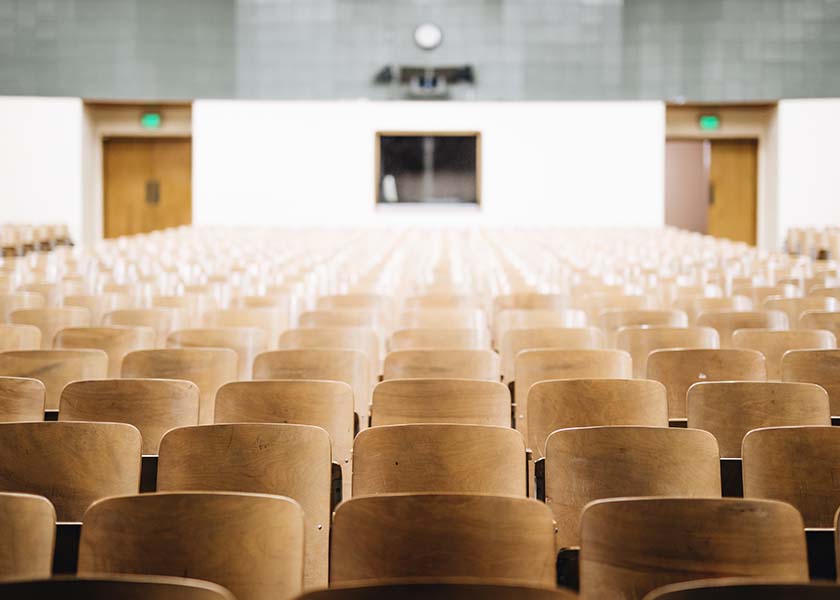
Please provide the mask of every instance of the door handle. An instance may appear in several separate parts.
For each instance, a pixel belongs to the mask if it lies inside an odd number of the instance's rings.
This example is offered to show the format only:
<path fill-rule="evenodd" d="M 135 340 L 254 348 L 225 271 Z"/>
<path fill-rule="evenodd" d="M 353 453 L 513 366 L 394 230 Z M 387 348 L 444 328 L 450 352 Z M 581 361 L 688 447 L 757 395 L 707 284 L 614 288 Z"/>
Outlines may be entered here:
<path fill-rule="evenodd" d="M 152 205 L 158 205 L 160 201 L 160 182 L 157 180 L 151 179 L 146 181 L 145 186 L 145 203 Z"/>

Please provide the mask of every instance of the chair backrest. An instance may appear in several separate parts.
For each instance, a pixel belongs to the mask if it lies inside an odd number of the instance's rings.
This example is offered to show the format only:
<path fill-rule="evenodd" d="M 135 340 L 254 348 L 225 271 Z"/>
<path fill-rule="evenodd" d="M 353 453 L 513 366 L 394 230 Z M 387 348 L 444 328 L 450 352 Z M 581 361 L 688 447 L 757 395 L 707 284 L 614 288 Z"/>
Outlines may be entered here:
<path fill-rule="evenodd" d="M 374 329 L 381 340 L 388 334 L 389 324 L 387 319 L 379 310 L 349 309 L 321 309 L 302 313 L 299 319 L 299 328 L 311 328 L 357 327 Z"/>
<path fill-rule="evenodd" d="M 14 293 L 0 294 L 0 322 L 8 323 L 10 314 L 14 311 L 28 309 L 39 309 L 45 307 L 45 299 L 43 295 L 33 292 L 19 292 Z"/>
<path fill-rule="evenodd" d="M 793 328 L 797 327 L 800 321 L 802 314 L 807 311 L 835 311 L 840 309 L 840 301 L 833 297 L 829 296 L 810 296 L 808 297 L 796 297 L 792 298 L 778 297 L 770 297 L 766 299 L 763 304 L 765 309 L 782 311 L 787 315 L 789 324 Z"/>
<path fill-rule="evenodd" d="M 798 327 L 804 329 L 822 329 L 830 331 L 837 337 L 840 337 L 840 310 L 830 311 L 809 310 L 804 312 L 800 317 L 798 323 Z"/>
<path fill-rule="evenodd" d="M 554 527 L 551 512 L 545 504 L 528 498 L 466 494 L 396 494 L 354 498 L 340 504 L 334 515 L 330 559 L 330 586 L 369 583 L 375 581 L 381 583 L 409 578 L 471 577 L 486 582 L 512 582 L 542 586 L 553 586 L 555 581 Z"/>
<path fill-rule="evenodd" d="M 670 418 L 686 418 L 686 394 L 692 384 L 702 381 L 722 381 L 745 380 L 763 381 L 767 380 L 764 356 L 759 352 L 753 350 L 731 349 L 670 349 L 653 351 L 648 357 L 647 370 L 648 379 L 657 380 L 665 385 L 667 392 Z"/>
<path fill-rule="evenodd" d="M 38 379 L 44 384 L 46 391 L 46 409 L 55 409 L 59 407 L 60 394 L 65 385 L 73 380 L 100 379 L 107 376 L 108 357 L 102 350 L 40 350 L 0 352 L 0 375 Z"/>
<path fill-rule="evenodd" d="M 763 310 L 761 311 L 724 311 L 706 312 L 699 315 L 696 321 L 696 325 L 714 328 L 719 334 L 721 348 L 733 348 L 732 335 L 737 329 L 764 329 L 785 330 L 789 328 L 789 320 L 784 312 L 776 310 Z"/>
<path fill-rule="evenodd" d="M 278 345 L 279 349 L 292 349 L 325 348 L 355 350 L 361 352 L 367 357 L 369 364 L 369 374 L 371 378 L 378 378 L 381 371 L 380 346 L 380 340 L 375 330 L 363 327 L 313 327 L 288 330 L 282 333 L 279 338 Z"/>
<path fill-rule="evenodd" d="M 264 330 L 254 327 L 221 327 L 216 328 L 185 329 L 170 333 L 167 339 L 167 346 L 171 348 L 226 348 L 234 351 L 237 355 L 238 369 L 237 378 L 241 380 L 251 379 L 253 361 L 257 355 L 268 348 L 267 336 Z"/>
<path fill-rule="evenodd" d="M 236 380 L 237 370 L 237 355 L 233 350 L 222 348 L 178 348 L 134 351 L 126 355 L 123 361 L 122 378 L 150 378 L 181 379 L 191 381 L 198 387 L 200 395 L 199 416 L 199 423 L 206 424 L 213 422 L 214 401 L 216 392 L 223 384 Z"/>
<path fill-rule="evenodd" d="M 659 308 L 657 298 L 652 295 L 626 294 L 622 292 L 597 292 L 580 295 L 575 298 L 575 306 L 586 311 L 590 321 L 597 322 L 602 313 L 618 310 L 653 310 Z"/>
<path fill-rule="evenodd" d="M 761 306 L 766 299 L 772 296 L 790 297 L 794 297 L 797 293 L 796 287 L 791 284 L 782 284 L 773 286 L 763 285 L 733 285 L 733 294 L 746 296 L 752 299 L 755 306 Z"/>
<path fill-rule="evenodd" d="M 535 309 L 554 310 L 569 308 L 571 304 L 570 297 L 558 294 L 522 292 L 496 296 L 493 302 L 494 315 L 502 311 L 512 309 L 520 309 L 531 310 Z"/>
<path fill-rule="evenodd" d="M 803 521 L 796 509 L 785 503 L 765 500 L 678 498 L 626 498 L 594 501 L 583 510 L 581 527 L 580 580 L 581 598 L 585 600 L 607 598 L 641 599 L 647 593 L 666 584 L 705 578 L 743 576 L 776 577 L 805 582 L 809 579 Z"/>
<path fill-rule="evenodd" d="M 528 445 L 535 458 L 543 457 L 547 438 L 554 431 L 567 428 L 611 426 L 637 426 L 668 427 L 666 391 L 661 383 L 648 380 L 616 379 L 566 379 L 541 381 L 532 386 L 528 395 Z"/>
<path fill-rule="evenodd" d="M 726 297 L 705 297 L 697 296 L 677 298 L 674 302 L 673 308 L 685 311 L 688 316 L 689 321 L 689 325 L 696 325 L 698 317 L 705 312 L 734 311 L 749 311 L 753 309 L 753 302 L 748 297 L 737 295 Z"/>
<path fill-rule="evenodd" d="M 203 315 L 203 327 L 208 328 L 214 328 L 247 327 L 260 329 L 265 332 L 267 346 L 270 350 L 276 348 L 277 341 L 281 332 L 287 328 L 289 324 L 288 311 L 282 307 L 251 307 L 249 308 L 234 308 L 210 310 Z"/>
<path fill-rule="evenodd" d="M 327 586 L 328 577 L 328 555 L 331 496 L 331 452 L 329 435 L 325 430 L 315 426 L 269 423 L 236 423 L 176 428 L 168 432 L 161 442 L 157 481 L 158 491 L 185 491 L 192 490 L 249 492 L 286 496 L 298 502 L 303 510 L 305 522 L 305 556 L 304 581 L 307 588 Z"/>
<path fill-rule="evenodd" d="M 62 329 L 55 334 L 53 346 L 58 349 L 98 349 L 104 351 L 108 356 L 108 377 L 115 378 L 120 376 L 123 359 L 127 353 L 136 350 L 155 348 L 156 334 L 150 327 L 114 326 L 109 327 L 83 327 Z"/>
<path fill-rule="evenodd" d="M 389 353 L 385 358 L 383 369 L 383 380 L 415 378 L 455 378 L 500 381 L 500 356 L 491 350 L 417 349 L 419 350 L 401 350 Z"/>
<path fill-rule="evenodd" d="M 617 333 L 616 344 L 619 349 L 627 351 L 633 359 L 633 378 L 645 378 L 647 371 L 647 361 L 650 353 L 660 349 L 681 348 L 705 348 L 712 349 L 719 348 L 719 337 L 715 329 L 704 327 L 678 328 L 670 327 L 642 327 L 635 326 L 621 328 Z"/>
<path fill-rule="evenodd" d="M 428 348 L 443 349 L 464 349 L 487 350 L 491 345 L 489 335 L 486 329 L 462 328 L 414 328 L 395 331 L 390 338 L 389 347 L 391 351 Z"/>
<path fill-rule="evenodd" d="M 526 496 L 526 461 L 525 446 L 520 433 L 508 427 L 454 424 L 412 424 L 375 427 L 361 432 L 355 439 L 353 450 L 353 495 L 432 492 L 439 493 L 463 493 Z"/>
<path fill-rule="evenodd" d="M 830 405 L 831 415 L 840 415 L 840 361 L 840 350 L 829 349 L 827 350 L 792 350 L 785 352 L 782 358 L 781 373 L 781 380 L 788 382 L 807 382 L 819 385 L 827 391 Z"/>
<path fill-rule="evenodd" d="M 371 388 L 368 359 L 363 353 L 353 350 L 313 348 L 270 351 L 258 355 L 254 363 L 254 379 L 303 379 L 339 381 L 348 384 L 353 390 L 355 411 L 363 421 L 367 418 Z"/>
<path fill-rule="evenodd" d="M 421 309 L 408 310 L 402 313 L 397 321 L 399 328 L 466 328 L 484 331 L 488 328 L 487 318 L 484 312 L 477 308 L 427 308 Z"/>
<path fill-rule="evenodd" d="M 427 600 L 431 598 L 438 600 L 483 600 L 492 598 L 494 600 L 571 600 L 577 598 L 577 594 L 569 590 L 509 585 L 466 582 L 462 583 L 449 582 L 445 583 L 404 583 L 364 586 L 357 586 L 315 591 L 301 596 L 300 600 Z"/>
<path fill-rule="evenodd" d="M 121 423 L 42 422 L 0 423 L 0 456 L 4 457 L 0 465 L 0 491 L 31 493 L 45 496 L 54 506 L 59 521 L 80 521 L 85 510 L 97 499 L 113 495 L 137 493 L 139 489 L 141 450 L 141 433 L 133 426 Z"/>
<path fill-rule="evenodd" d="M 91 325 L 91 318 L 90 311 L 85 308 L 77 307 L 52 307 L 37 309 L 28 309 L 13 311 L 9 317 L 10 323 L 34 325 L 41 331 L 41 349 L 49 349 L 53 347 L 53 340 L 56 333 L 62 329 L 70 327 L 86 327 Z"/>
<path fill-rule="evenodd" d="M 120 309 L 106 313 L 102 319 L 102 324 L 106 326 L 123 326 L 148 327 L 154 330 L 156 334 L 156 347 L 164 347 L 168 334 L 182 327 L 182 314 L 176 309 L 159 307 L 151 308 Z"/>
<path fill-rule="evenodd" d="M 605 332 L 610 348 L 615 344 L 615 337 L 618 330 L 623 327 L 634 326 L 689 327 L 688 316 L 684 311 L 676 309 L 666 310 L 642 309 L 620 309 L 618 310 L 609 310 L 601 313 L 597 320 L 599 327 Z"/>
<path fill-rule="evenodd" d="M 124 600 L 236 600 L 228 590 L 211 582 L 185 578 L 141 575 L 101 575 L 86 577 L 56 577 L 51 579 L 5 582 L 0 584 L 0 596 L 8 600 L 28 600 L 34 598 L 42 600 L 110 600 L 117 598 Z"/>
<path fill-rule="evenodd" d="M 835 481 L 835 475 L 840 469 L 840 430 L 829 426 L 789 426 L 757 429 L 745 434 L 742 450 L 744 497 L 773 499 L 788 502 L 800 511 L 806 527 L 833 527 L 835 514 L 840 506 L 840 491 Z"/>
<path fill-rule="evenodd" d="M 629 353 L 618 350 L 569 350 L 537 349 L 521 351 L 517 356 L 515 362 L 516 379 L 514 385 L 515 425 L 528 443 L 530 439 L 528 432 L 528 404 L 530 387 L 539 381 L 563 379 L 628 379 L 632 377 L 632 363 Z"/>
<path fill-rule="evenodd" d="M 5 324 L 0 324 L 0 351 L 13 350 L 34 350 L 40 348 L 41 340 L 41 331 L 33 325 L 17 324 Z"/>
<path fill-rule="evenodd" d="M 108 498 L 95 503 L 86 513 L 79 548 L 78 572 L 81 576 L 117 573 L 159 575 L 185 575 L 213 582 L 228 588 L 238 600 L 283 600 L 295 597 L 302 591 L 304 542 L 303 512 L 297 502 L 283 497 L 255 494 L 209 492 L 182 492 L 149 494 Z"/>
<path fill-rule="evenodd" d="M 45 578 L 51 576 L 56 526 L 56 513 L 51 503 L 43 496 L 17 493 L 0 493 L 0 571 L 0 580 L 9 579 Z M 0 597 L 7 598 L 0 586 Z"/>
<path fill-rule="evenodd" d="M 70 295 L 64 297 L 63 302 L 63 306 L 75 306 L 87 308 L 90 312 L 92 325 L 97 325 L 101 323 L 104 314 L 116 310 L 131 308 L 133 304 L 132 298 L 126 294 L 118 293 L 100 293 L 94 295 L 90 294 Z"/>
<path fill-rule="evenodd" d="M 760 351 L 765 356 L 768 380 L 779 380 L 781 376 L 781 364 L 784 353 L 790 350 L 811 349 L 831 349 L 836 348 L 836 339 L 831 332 L 824 330 L 798 330 L 784 331 L 761 329 L 740 329 L 733 334 L 733 346 L 737 348 L 746 348 Z"/>
<path fill-rule="evenodd" d="M 199 424 L 199 391 L 197 386 L 190 381 L 169 379 L 108 379 L 70 382 L 62 391 L 59 409 L 59 421 L 119 422 L 131 424 L 140 431 L 142 438 L 142 454 L 156 456 L 162 436 L 172 428 Z"/>
<path fill-rule="evenodd" d="M 554 310 L 544 309 L 506 309 L 497 314 L 494 323 L 494 343 L 498 348 L 506 332 L 512 329 L 570 328 L 580 328 L 588 325 L 588 318 L 584 310 L 567 308 Z"/>
<path fill-rule="evenodd" d="M 46 398 L 46 388 L 42 382 L 33 378 L 0 376 L 0 423 L 11 422 L 40 421 L 44 419 L 44 414 Z"/>
<path fill-rule="evenodd" d="M 696 383 L 688 389 L 688 427 L 706 430 L 713 434 L 718 441 L 721 457 L 740 458 L 744 436 L 751 430 L 761 428 L 794 425 L 820 425 L 827 426 L 831 424 L 828 396 L 824 390 L 815 384 L 741 381 Z"/>
<path fill-rule="evenodd" d="M 840 596 L 840 586 L 827 582 L 795 583 L 778 579 L 738 578 L 725 578 L 718 580 L 701 580 L 664 586 L 655 590 L 646 596 L 644 600 L 823 600 L 837 600 Z"/>
<path fill-rule="evenodd" d="M 392 315 L 394 311 L 393 298 L 379 294 L 357 293 L 349 294 L 338 294 L 321 297 L 317 299 L 317 308 L 326 310 L 345 309 L 353 309 L 381 311 L 386 315 Z"/>
<path fill-rule="evenodd" d="M 663 427 L 637 427 L 607 426 L 557 430 L 548 437 L 545 448 L 545 496 L 547 505 L 552 509 L 557 525 L 557 543 L 560 548 L 580 545 L 580 516 L 585 506 L 591 501 L 605 498 L 645 496 L 715 497 L 721 495 L 721 479 L 718 447 L 713 436 L 705 431 Z"/>
<path fill-rule="evenodd" d="M 420 294 L 408 297 L 403 300 L 403 307 L 405 310 L 424 309 L 458 309 L 462 308 L 467 309 L 480 307 L 481 303 L 478 297 L 471 294 L 449 293 L 440 292 L 434 293 Z"/>
<path fill-rule="evenodd" d="M 606 340 L 603 332 L 595 327 L 567 328 L 546 327 L 531 329 L 508 329 L 502 338 L 499 347 L 502 360 L 502 377 L 505 382 L 515 381 L 515 362 L 517 354 L 521 351 L 532 349 L 600 349 L 606 347 Z"/>
<path fill-rule="evenodd" d="M 467 379 L 392 379 L 378 384 L 373 390 L 371 415 L 373 426 L 419 423 L 443 423 L 489 425 L 509 427 L 511 422 L 511 401 L 509 389 L 498 382 Z"/>

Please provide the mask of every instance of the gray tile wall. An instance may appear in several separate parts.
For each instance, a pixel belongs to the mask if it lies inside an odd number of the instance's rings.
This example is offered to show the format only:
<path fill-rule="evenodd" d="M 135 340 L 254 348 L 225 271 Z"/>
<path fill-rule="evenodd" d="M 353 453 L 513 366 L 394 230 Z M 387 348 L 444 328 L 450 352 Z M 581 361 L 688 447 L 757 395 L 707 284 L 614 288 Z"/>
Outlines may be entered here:
<path fill-rule="evenodd" d="M 397 88 L 373 84 L 374 74 L 386 64 L 437 65 L 474 65 L 477 85 L 453 89 L 455 99 L 587 99 L 684 98 L 689 101 L 758 100 L 786 97 L 840 96 L 840 0 L 0 0 L 0 94 L 72 95 L 91 98 L 172 99 L 204 97 L 283 98 L 395 98 L 403 93 Z M 442 46 L 429 54 L 414 47 L 411 37 L 415 25 L 426 20 L 441 25 L 445 37 Z"/>

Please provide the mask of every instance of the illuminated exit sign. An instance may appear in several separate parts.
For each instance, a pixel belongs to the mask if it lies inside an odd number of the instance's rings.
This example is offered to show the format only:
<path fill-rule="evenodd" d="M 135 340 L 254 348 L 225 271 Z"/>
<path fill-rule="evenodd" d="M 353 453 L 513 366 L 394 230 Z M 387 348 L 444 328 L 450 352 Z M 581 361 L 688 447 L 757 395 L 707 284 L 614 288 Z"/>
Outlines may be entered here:
<path fill-rule="evenodd" d="M 161 127 L 162 122 L 162 118 L 160 112 L 146 112 L 141 115 L 140 122 L 142 128 L 147 129 L 157 129 Z"/>
<path fill-rule="evenodd" d="M 721 125 L 721 121 L 719 115 L 709 114 L 704 114 L 699 116 L 698 122 L 700 130 L 709 131 L 714 131 L 719 129 Z"/>

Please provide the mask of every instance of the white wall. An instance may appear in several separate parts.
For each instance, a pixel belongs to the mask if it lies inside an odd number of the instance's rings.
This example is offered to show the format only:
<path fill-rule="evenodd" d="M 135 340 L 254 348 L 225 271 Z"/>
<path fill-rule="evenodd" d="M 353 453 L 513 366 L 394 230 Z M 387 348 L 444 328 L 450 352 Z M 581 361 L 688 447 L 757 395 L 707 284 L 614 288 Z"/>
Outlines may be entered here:
<path fill-rule="evenodd" d="M 785 100 L 780 102 L 778 108 L 778 183 L 780 240 L 789 227 L 812 226 L 821 227 L 840 224 L 840 99 L 820 99 L 816 100 Z"/>
<path fill-rule="evenodd" d="M 480 131 L 482 135 L 482 200 L 480 221 L 586 225 L 662 225 L 664 218 L 664 154 L 665 126 L 664 105 L 659 102 L 515 103 L 355 102 L 279 102 L 197 100 L 193 106 L 194 223 L 202 225 L 245 224 L 354 224 L 398 219 L 475 220 L 475 212 L 427 207 L 403 212 L 404 205 L 375 210 L 374 147 L 375 131 Z"/>
<path fill-rule="evenodd" d="M 60 98 L 0 97 L 0 203 L 0 222 L 53 223 L 67 223 L 75 240 L 80 240 L 82 228 L 82 103 L 80 99 Z"/>

